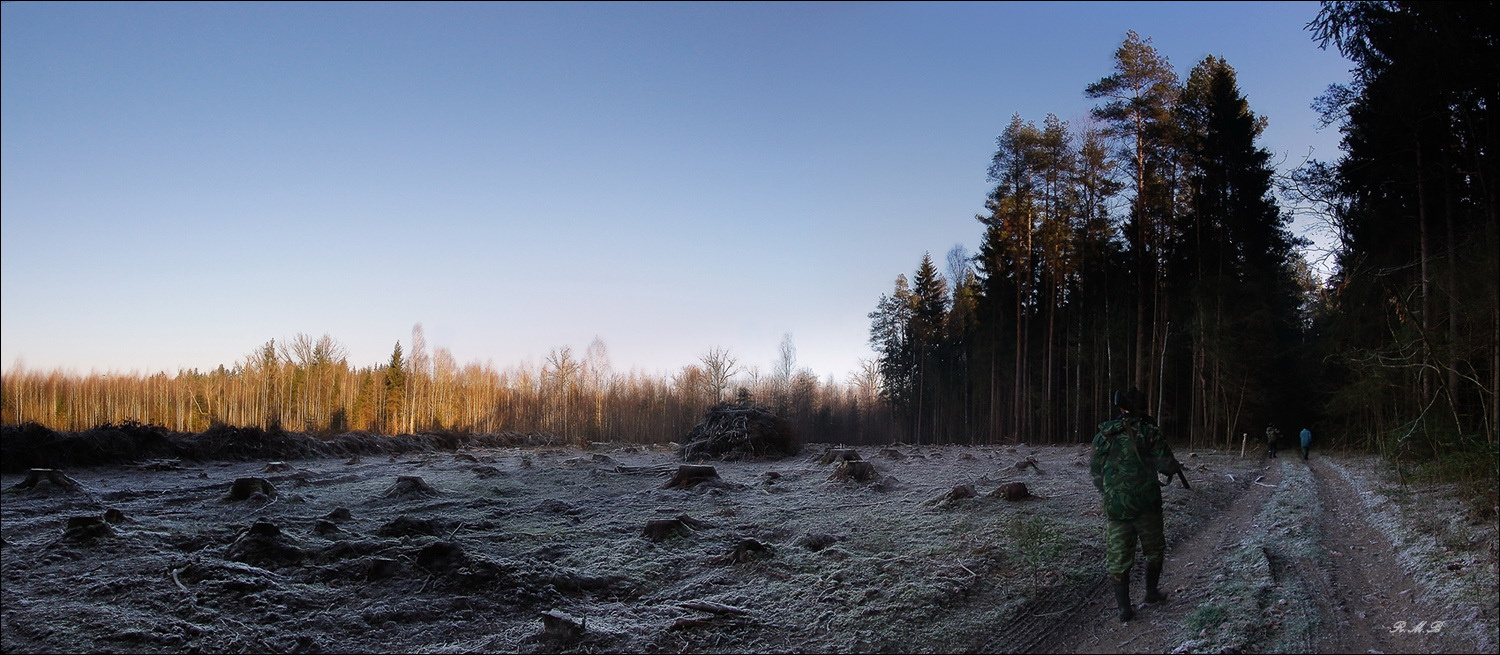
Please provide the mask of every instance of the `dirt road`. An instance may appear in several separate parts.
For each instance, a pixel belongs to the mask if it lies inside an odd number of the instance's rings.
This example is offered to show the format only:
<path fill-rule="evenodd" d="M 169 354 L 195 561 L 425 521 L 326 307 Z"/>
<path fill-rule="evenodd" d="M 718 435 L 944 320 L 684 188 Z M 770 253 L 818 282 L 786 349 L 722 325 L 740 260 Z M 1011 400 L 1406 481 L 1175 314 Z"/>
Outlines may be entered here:
<path fill-rule="evenodd" d="M 1030 652 L 1127 653 L 1206 652 L 1386 653 L 1393 652 L 1495 652 L 1474 640 L 1442 603 L 1417 600 L 1421 591 L 1400 565 L 1394 544 L 1368 520 L 1360 495 L 1336 465 L 1318 455 L 1306 460 L 1286 452 L 1280 458 L 1264 459 L 1261 472 L 1222 513 L 1201 529 L 1180 537 L 1169 548 L 1162 586 L 1169 596 L 1162 604 L 1144 605 L 1140 565 L 1133 570 L 1132 597 L 1137 607 L 1137 619 L 1124 624 L 1117 619 L 1114 599 L 1106 583 Z"/>

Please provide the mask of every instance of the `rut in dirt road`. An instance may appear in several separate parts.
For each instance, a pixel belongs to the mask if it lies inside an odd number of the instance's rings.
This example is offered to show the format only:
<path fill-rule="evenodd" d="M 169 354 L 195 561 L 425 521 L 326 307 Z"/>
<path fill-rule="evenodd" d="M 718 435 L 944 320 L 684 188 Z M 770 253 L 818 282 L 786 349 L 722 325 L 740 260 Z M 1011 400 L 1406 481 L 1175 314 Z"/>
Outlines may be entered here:
<path fill-rule="evenodd" d="M 1401 571 L 1390 542 L 1366 521 L 1359 495 L 1336 469 L 1318 458 L 1268 458 L 1254 480 L 1242 481 L 1238 491 L 1200 527 L 1172 530 L 1163 583 L 1170 598 L 1158 605 L 1141 604 L 1140 560 L 1133 570 L 1132 594 L 1138 616 L 1129 623 L 1118 622 L 1107 585 L 1100 584 L 1073 612 L 1061 617 L 1048 638 L 1019 647 L 1028 652 L 1126 653 L 1189 652 L 1473 652 L 1452 630 L 1442 632 L 1442 617 L 1426 607 L 1409 577 Z"/>

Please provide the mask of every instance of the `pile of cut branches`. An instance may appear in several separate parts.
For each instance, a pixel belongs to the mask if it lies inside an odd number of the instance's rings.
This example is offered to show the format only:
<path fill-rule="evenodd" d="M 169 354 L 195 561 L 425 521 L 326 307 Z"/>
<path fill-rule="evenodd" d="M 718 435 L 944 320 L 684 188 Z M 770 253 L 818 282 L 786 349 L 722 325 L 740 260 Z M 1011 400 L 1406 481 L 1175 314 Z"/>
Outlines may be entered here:
<path fill-rule="evenodd" d="M 797 454 L 800 449 L 790 424 L 785 418 L 775 414 L 765 407 L 753 404 L 720 403 L 709 408 L 703 420 L 690 431 L 683 446 L 678 450 L 679 457 L 685 461 L 697 461 L 715 459 L 727 461 L 751 459 L 777 459 Z"/>

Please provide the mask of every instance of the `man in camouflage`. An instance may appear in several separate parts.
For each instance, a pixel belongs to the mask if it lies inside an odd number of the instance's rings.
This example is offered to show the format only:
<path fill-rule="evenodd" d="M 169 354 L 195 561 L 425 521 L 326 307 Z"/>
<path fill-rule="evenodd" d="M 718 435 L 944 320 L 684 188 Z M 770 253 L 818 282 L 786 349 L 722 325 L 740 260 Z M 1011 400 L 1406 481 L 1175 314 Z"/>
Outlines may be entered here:
<path fill-rule="evenodd" d="M 1134 617 L 1130 602 L 1129 573 L 1134 560 L 1135 544 L 1138 539 L 1146 562 L 1146 603 L 1158 603 L 1167 597 L 1157 588 L 1164 562 L 1165 541 L 1163 527 L 1161 490 L 1157 478 L 1158 474 L 1170 475 L 1179 471 L 1180 467 L 1164 437 L 1146 410 L 1144 395 L 1136 388 L 1127 393 L 1115 392 L 1113 401 L 1120 413 L 1116 419 L 1101 423 L 1093 441 L 1094 450 L 1090 468 L 1093 484 L 1102 494 L 1106 519 L 1107 572 L 1113 584 L 1121 621 L 1129 621 Z"/>

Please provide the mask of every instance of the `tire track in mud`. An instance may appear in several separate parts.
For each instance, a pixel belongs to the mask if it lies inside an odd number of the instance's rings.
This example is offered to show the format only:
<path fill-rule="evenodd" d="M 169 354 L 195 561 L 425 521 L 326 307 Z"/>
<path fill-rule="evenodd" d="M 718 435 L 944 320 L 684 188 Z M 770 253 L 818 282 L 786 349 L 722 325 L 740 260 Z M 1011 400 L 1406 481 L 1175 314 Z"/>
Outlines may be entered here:
<path fill-rule="evenodd" d="M 1268 486 L 1280 480 L 1275 465 L 1251 470 L 1249 479 L 1234 478 L 1234 488 L 1223 498 L 1211 499 L 1212 506 L 1194 511 L 1202 523 L 1170 534 L 1161 586 L 1169 598 L 1160 604 L 1143 605 L 1144 588 L 1143 569 L 1139 553 L 1131 574 L 1131 595 L 1136 619 L 1125 624 L 1119 621 L 1111 586 L 1102 575 L 1094 586 L 1078 590 L 1081 598 L 1071 611 L 1043 624 L 1041 635 L 1016 634 L 1017 645 L 995 640 L 991 642 L 1005 650 L 986 648 L 982 652 L 1079 653 L 1156 653 L 1171 650 L 1184 620 L 1210 593 L 1223 556 L 1237 547 L 1242 536 L 1250 532 L 1261 509 L 1274 490 Z M 1018 626 L 1031 625 L 1032 621 L 1017 620 Z"/>
<path fill-rule="evenodd" d="M 1461 652 L 1463 648 L 1452 650 L 1441 633 L 1404 634 L 1394 630 L 1400 620 L 1412 624 L 1443 620 L 1423 608 L 1414 597 L 1418 592 L 1412 579 L 1398 564 L 1394 550 L 1388 539 L 1368 523 L 1357 494 L 1346 480 L 1318 457 L 1307 460 L 1319 496 L 1323 501 L 1319 523 L 1323 539 L 1321 562 L 1305 561 L 1297 563 L 1298 574 L 1313 584 L 1321 621 L 1311 652 L 1330 653 L 1353 652 Z"/>
<path fill-rule="evenodd" d="M 1246 635 L 1245 650 L 1321 653 L 1378 652 L 1462 652 L 1473 649 L 1451 635 L 1434 632 L 1415 634 L 1399 632 L 1396 626 L 1443 620 L 1421 604 L 1412 578 L 1401 569 L 1390 541 L 1367 521 L 1357 492 L 1332 466 L 1315 458 L 1305 462 L 1284 458 L 1265 467 L 1221 514 L 1168 548 L 1163 584 L 1170 597 L 1161 605 L 1144 605 L 1139 562 L 1133 570 L 1131 592 L 1137 618 L 1129 623 L 1118 622 L 1110 587 L 1102 579 L 1095 589 L 1081 589 L 1085 600 L 1044 628 L 1041 638 L 1036 638 L 1038 619 L 1045 619 L 1047 604 L 1038 604 L 1030 615 L 1005 632 L 1006 641 L 991 640 L 983 652 L 1159 653 L 1188 652 L 1213 645 L 1194 642 L 1187 626 L 1190 615 L 1213 602 L 1216 581 L 1223 579 L 1227 557 L 1251 547 L 1263 556 L 1262 583 L 1249 607 L 1259 607 L 1261 623 Z M 1272 500 L 1283 507 L 1264 512 Z"/>

